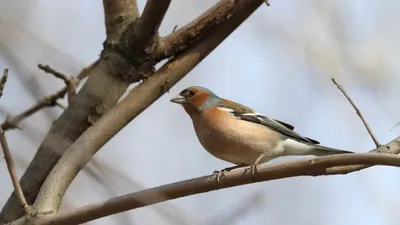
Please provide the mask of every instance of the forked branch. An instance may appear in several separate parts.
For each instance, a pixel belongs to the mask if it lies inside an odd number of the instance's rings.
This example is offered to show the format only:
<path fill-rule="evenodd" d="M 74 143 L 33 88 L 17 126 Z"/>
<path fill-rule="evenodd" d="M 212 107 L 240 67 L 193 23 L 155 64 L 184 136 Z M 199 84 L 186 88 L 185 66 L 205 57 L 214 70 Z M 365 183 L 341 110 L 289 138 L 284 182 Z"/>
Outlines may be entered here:
<path fill-rule="evenodd" d="M 332 81 L 343 94 L 355 110 L 358 116 L 359 116 L 368 132 L 369 133 L 377 148 L 379 148 L 381 145 L 376 137 L 373 133 L 369 125 L 368 124 L 360 111 L 353 101 L 347 94 L 343 87 L 339 84 L 338 84 L 334 78 L 331 78 Z"/>
<path fill-rule="evenodd" d="M 16 173 L 14 161 L 13 160 L 9 148 L 5 134 L 2 128 L 0 126 L 0 143 L 3 150 L 4 156 L 9 174 L 14 188 L 14 190 L 22 208 L 24 211 L 29 207 L 24 195 L 24 194 L 20 185 L 18 177 Z M 8 71 L 8 69 L 4 69 L 3 75 L 2 76 L 0 80 L 0 98 L 2 97 L 4 88 L 7 81 Z"/>

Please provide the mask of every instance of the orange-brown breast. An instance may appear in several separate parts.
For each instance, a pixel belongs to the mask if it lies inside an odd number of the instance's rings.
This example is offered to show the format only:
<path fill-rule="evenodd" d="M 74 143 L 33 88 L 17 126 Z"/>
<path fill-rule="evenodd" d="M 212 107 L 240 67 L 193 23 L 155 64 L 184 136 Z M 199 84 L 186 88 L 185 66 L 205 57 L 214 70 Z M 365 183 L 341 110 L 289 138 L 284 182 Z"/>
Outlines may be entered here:
<path fill-rule="evenodd" d="M 226 112 L 222 111 L 217 108 L 211 108 L 201 113 L 193 114 L 191 115 L 196 133 L 199 140 L 203 147 L 211 154 L 220 159 L 236 164 L 252 164 L 256 160 L 258 156 L 264 152 L 273 155 L 277 155 L 277 144 L 282 138 L 280 134 L 267 128 L 262 125 L 242 120 L 237 119 L 231 116 Z"/>

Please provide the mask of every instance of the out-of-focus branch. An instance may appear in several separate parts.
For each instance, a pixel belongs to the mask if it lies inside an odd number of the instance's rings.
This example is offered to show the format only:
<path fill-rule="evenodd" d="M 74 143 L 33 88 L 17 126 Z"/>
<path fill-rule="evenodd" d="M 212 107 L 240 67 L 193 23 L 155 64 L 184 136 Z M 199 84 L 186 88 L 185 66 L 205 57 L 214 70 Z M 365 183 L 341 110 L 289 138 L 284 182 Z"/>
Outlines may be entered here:
<path fill-rule="evenodd" d="M 155 101 L 181 79 L 191 70 L 215 48 L 264 2 L 261 0 L 249 0 L 244 4 L 236 5 L 240 10 L 234 10 L 235 13 L 230 15 L 230 19 L 217 30 L 208 36 L 200 43 L 187 50 L 167 63 L 154 74 L 144 81 L 130 92 L 126 97 L 96 122 L 95 126 L 89 127 L 68 149 L 61 158 L 48 176 L 39 193 L 35 205 L 47 212 L 52 212 L 57 211 L 63 196 L 68 187 L 76 175 L 99 149 L 127 124 Z"/>
<path fill-rule="evenodd" d="M 3 72 L 3 74 L 0 80 L 0 98 L 2 97 L 6 82 L 7 82 L 8 75 L 9 69 L 7 68 L 5 68 Z"/>
<path fill-rule="evenodd" d="M 113 197 L 118 195 L 115 193 L 120 193 L 120 191 L 117 191 L 118 185 L 121 181 L 124 185 L 124 187 L 129 187 L 136 190 L 143 190 L 148 188 L 147 186 L 138 181 L 133 179 L 129 176 L 113 167 L 114 166 L 103 161 L 98 158 L 92 158 L 85 168 L 82 170 L 88 173 L 94 179 L 102 186 L 103 186 L 110 195 L 108 196 Z M 165 219 L 163 220 L 170 222 L 170 224 L 184 225 L 199 224 L 196 221 L 196 216 L 189 214 L 184 210 L 177 206 L 172 203 L 166 203 L 162 206 L 155 206 L 150 209 L 153 210 L 159 215 Z M 158 196 L 162 198 L 162 195 Z M 126 222 L 122 224 L 127 224 Z M 64 199 L 63 202 L 64 205 Z"/>
<path fill-rule="evenodd" d="M 106 29 L 107 41 L 112 42 L 117 40 L 128 25 L 139 17 L 139 13 L 136 0 L 103 0 L 103 5 L 105 17 L 105 25 Z"/>
<path fill-rule="evenodd" d="M 0 143 L 3 150 L 4 156 L 9 174 L 14 188 L 14 190 L 20 203 L 22 209 L 25 211 L 29 206 L 22 191 L 17 174 L 16 175 L 15 165 L 10 152 L 6 137 L 4 132 L 2 128 L 0 126 Z M 2 76 L 0 80 L 0 98 L 2 97 L 4 88 L 7 81 L 8 74 L 8 70 L 7 67 L 4 71 Z"/>
<path fill-rule="evenodd" d="M 399 125 L 400 125 L 400 122 L 396 123 L 389 131 L 391 131 Z"/>
<path fill-rule="evenodd" d="M 37 112 L 42 109 L 46 107 L 52 107 L 60 104 L 56 101 L 59 99 L 62 99 L 68 91 L 68 85 L 60 90 L 53 94 L 46 96 L 35 104 L 19 114 L 15 116 L 9 117 L 0 125 L 4 131 L 11 129 L 18 128 L 18 124 L 23 120 Z M 89 66 L 82 69 L 80 73 L 73 79 L 77 86 L 80 81 L 89 75 L 88 71 L 94 64 Z M 53 74 L 57 77 L 66 77 L 66 76 L 54 70 L 47 66 L 45 71 Z M 69 79 L 68 77 L 64 79 Z"/>
<path fill-rule="evenodd" d="M 182 78 L 238 26 L 258 7 L 262 4 L 264 0 L 239 0 L 244 4 L 237 4 L 238 10 L 234 10 L 230 15 L 218 14 L 229 19 L 215 27 L 215 31 L 203 36 L 202 41 L 188 49 L 177 56 L 160 71 L 147 79 L 134 92 L 131 98 L 133 108 L 128 110 L 121 110 L 120 108 L 129 106 L 113 107 L 131 83 L 142 79 L 152 72 L 153 67 L 160 59 L 155 53 L 144 51 L 147 46 L 136 46 L 133 41 L 140 32 L 133 32 L 137 28 L 135 19 L 129 22 L 125 30 L 121 27 L 126 23 L 118 23 L 121 29 L 106 29 L 109 34 L 99 61 L 91 70 L 92 74 L 81 89 L 72 103 L 53 124 L 33 159 L 27 170 L 21 178 L 21 184 L 29 204 L 36 199 L 39 190 L 45 194 L 48 190 L 50 194 L 46 204 L 40 204 L 57 210 L 60 202 L 57 198 L 61 199 L 65 190 L 77 173 L 86 163 L 98 149 L 132 119 L 134 118 L 163 94 L 173 85 Z M 98 127 L 98 120 L 112 108 L 119 108 L 104 121 L 103 126 L 108 123 L 112 128 L 108 130 L 103 130 L 94 135 L 99 139 L 92 143 L 92 147 L 85 146 L 81 152 L 86 154 L 69 168 L 68 178 L 60 183 L 53 192 L 48 187 L 44 187 L 43 182 L 48 178 L 50 184 L 58 179 L 51 181 L 53 177 L 48 176 L 57 162 L 67 162 L 59 159 L 63 154 L 67 159 L 69 154 L 64 154 L 67 149 L 77 149 L 85 139 L 77 140 L 82 137 L 88 137 L 94 127 Z M 0 221 L 9 222 L 19 217 L 20 213 L 17 207 L 15 195 L 12 195 L 5 205 L 0 215 Z M 115 1 L 104 1 L 105 14 L 113 15 L 121 8 L 111 4 Z M 116 111 L 119 116 L 117 124 L 111 125 L 110 120 Z M 57 191 L 61 191 L 53 203 L 48 204 L 53 195 Z M 114 36 L 122 29 L 120 39 Z M 221 0 L 223 2 L 238 3 L 231 0 Z M 97 126 L 90 126 L 95 122 Z M 83 135 L 84 130 L 89 133 Z M 49 210 L 45 206 L 43 210 Z M 114 7 L 111 11 L 109 7 Z M 84 145 L 89 145 L 87 141 Z"/>
<path fill-rule="evenodd" d="M 258 191 L 254 193 L 253 193 L 249 196 L 247 196 L 238 202 L 238 204 L 229 205 L 227 210 L 224 214 L 224 212 L 218 212 L 217 215 L 207 220 L 206 224 L 218 225 L 237 224 L 237 221 L 240 220 L 250 213 L 253 210 L 261 207 L 263 191 Z"/>
<path fill-rule="evenodd" d="M 253 176 L 250 171 L 245 168 L 241 168 L 226 172 L 221 180 L 218 182 L 215 175 L 201 177 L 165 185 L 113 198 L 103 202 L 88 205 L 69 213 L 63 213 L 40 218 L 34 221 L 35 225 L 69 225 L 82 223 L 129 210 L 147 206 L 174 199 L 236 186 L 254 183 Z M 361 164 L 371 165 L 383 165 L 400 167 L 400 156 L 392 154 L 372 153 L 357 153 L 353 154 L 344 154 L 300 159 L 295 161 L 275 164 L 264 164 L 259 166 L 257 173 L 258 182 L 301 176 L 318 176 L 331 174 L 327 169 L 331 167 L 340 166 L 345 169 L 345 166 Z M 11 225 L 17 225 L 24 224 L 24 219 L 20 219 Z M 354 171 L 343 169 L 339 174 L 346 174 Z M 400 148 L 400 141 L 397 145 L 397 152 Z M 399 142 L 399 137 L 391 142 Z M 162 194 L 162 198 L 158 197 Z"/>
<path fill-rule="evenodd" d="M 218 2 L 211 8 L 205 12 L 200 16 L 191 22 L 173 32 L 169 35 L 161 39 L 161 47 L 159 48 L 159 52 L 160 56 L 165 57 L 169 57 L 183 51 L 188 48 L 200 42 L 204 38 L 208 36 L 212 33 L 218 30 L 219 27 L 223 25 L 228 21 L 236 14 L 241 12 L 243 7 L 244 9 L 247 5 L 256 3 L 261 5 L 264 1 L 262 0 L 224 0 Z"/>
<path fill-rule="evenodd" d="M 103 0 L 104 9 L 106 20 L 107 39 L 104 44 L 104 48 L 101 54 L 100 58 L 90 70 L 91 75 L 80 90 L 77 95 L 68 107 L 53 123 L 47 134 L 36 153 L 28 168 L 23 175 L 20 181 L 28 203 L 34 202 L 41 187 L 46 178 L 54 166 L 68 147 L 90 126 L 94 123 L 111 108 L 116 104 L 131 83 L 139 81 L 142 76 L 152 72 L 152 66 L 157 62 L 148 55 L 138 53 L 145 49 L 143 46 L 130 45 L 131 48 L 126 48 L 126 44 L 127 40 L 134 40 L 134 37 L 123 35 L 124 34 L 141 35 L 130 31 L 137 26 L 131 26 L 136 20 L 138 16 L 136 2 L 135 0 Z M 16 197 L 13 193 L 4 206 L 0 216 L 0 222 L 9 222 L 21 216 Z M 131 55 L 135 55 L 135 59 L 132 58 Z"/>
<path fill-rule="evenodd" d="M 331 78 L 332 81 L 343 94 L 355 110 L 358 116 L 359 116 L 368 132 L 370 135 L 377 148 L 379 148 L 381 144 L 379 142 L 375 135 L 373 133 L 371 129 L 360 111 L 353 101 L 347 94 L 343 87 L 339 84 L 338 84 L 334 78 Z"/>

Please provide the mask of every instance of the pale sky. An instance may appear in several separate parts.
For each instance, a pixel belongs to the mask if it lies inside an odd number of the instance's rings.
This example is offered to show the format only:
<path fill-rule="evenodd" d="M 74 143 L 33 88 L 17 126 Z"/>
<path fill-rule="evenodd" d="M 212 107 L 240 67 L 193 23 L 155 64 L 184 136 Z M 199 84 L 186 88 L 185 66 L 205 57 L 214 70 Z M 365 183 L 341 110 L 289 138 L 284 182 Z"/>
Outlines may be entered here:
<path fill-rule="evenodd" d="M 399 31 L 398 27 L 400 2 L 363 0 L 343 1 L 293 0 L 271 1 L 271 7 L 262 6 L 221 45 L 186 77 L 117 135 L 95 156 L 103 162 L 139 183 L 141 187 L 111 176 L 109 184 L 115 191 L 111 194 L 85 174 L 79 174 L 67 194 L 65 207 L 69 209 L 139 190 L 208 174 L 231 165 L 212 157 L 202 148 L 195 135 L 190 120 L 181 107 L 170 103 L 169 99 L 188 86 L 197 85 L 207 87 L 222 97 L 242 103 L 266 115 L 293 124 L 299 133 L 320 141 L 323 145 L 360 152 L 371 150 L 375 146 L 350 104 L 331 82 L 330 77 L 336 77 L 359 107 L 382 144 L 400 135 L 400 127 L 388 132 L 400 119 L 400 107 L 397 103 L 400 96 L 400 67 L 396 60 L 400 57 Z M 400 173 L 397 168 L 376 167 L 342 176 L 292 178 L 237 187 L 188 197 L 102 219 L 90 224 L 121 224 L 115 218 L 123 218 L 126 224 L 218 224 L 255 195 L 258 200 L 230 224 L 239 225 L 251 224 L 336 225 L 397 225 L 400 196 L 398 192 Z M 33 104 L 36 99 L 23 86 L 37 82 L 45 94 L 50 94 L 62 87 L 63 83 L 35 68 L 38 63 L 48 64 L 67 74 L 74 74 L 99 56 L 105 36 L 101 1 L 60 1 L 40 0 L 33 3 L 17 0 L 12 3 L 0 3 L 0 68 L 10 67 L 10 77 L 0 107 L 13 115 Z M 19 158 L 29 162 L 51 123 L 49 115 L 55 118 L 62 110 L 52 109 L 29 118 L 23 125 L 27 129 L 7 133 L 12 151 Z M 160 31 L 164 35 L 172 31 L 175 25 L 182 26 L 216 2 L 216 0 L 175 0 L 172 4 Z M 1 192 L 0 202 L 5 202 L 12 189 L 4 161 L 0 165 Z M 4 55 L 4 45 L 20 60 L 12 66 Z M 19 163 L 18 174 L 22 175 L 25 166 Z M 275 160 L 271 163 L 292 159 L 287 157 Z M 27 77 L 17 79 L 18 71 Z M 175 216 L 173 221 L 163 210 Z M 144 1 L 139 5 L 143 9 Z"/>

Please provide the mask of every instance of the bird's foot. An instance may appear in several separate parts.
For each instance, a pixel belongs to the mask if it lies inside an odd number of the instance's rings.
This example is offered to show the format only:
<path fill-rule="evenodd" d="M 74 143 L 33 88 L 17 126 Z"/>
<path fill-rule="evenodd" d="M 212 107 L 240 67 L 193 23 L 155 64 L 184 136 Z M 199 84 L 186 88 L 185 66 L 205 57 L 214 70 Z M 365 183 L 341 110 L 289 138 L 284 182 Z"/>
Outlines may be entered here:
<path fill-rule="evenodd" d="M 220 182 L 221 177 L 223 176 L 224 170 L 219 170 L 221 171 L 215 171 L 214 170 L 213 175 L 216 175 L 216 178 L 217 182 Z"/>
<path fill-rule="evenodd" d="M 256 181 L 256 177 L 255 174 L 257 171 L 257 164 L 255 163 L 253 164 L 248 168 L 245 169 L 245 173 L 246 172 L 249 170 L 251 170 L 252 177 L 254 182 Z"/>
<path fill-rule="evenodd" d="M 225 168 L 219 171 L 214 171 L 213 174 L 214 176 L 216 173 L 217 182 L 220 182 L 221 177 L 224 175 L 224 172 L 227 172 L 237 168 L 240 168 L 248 165 L 242 164 L 240 165 L 238 165 L 230 167 Z"/>

